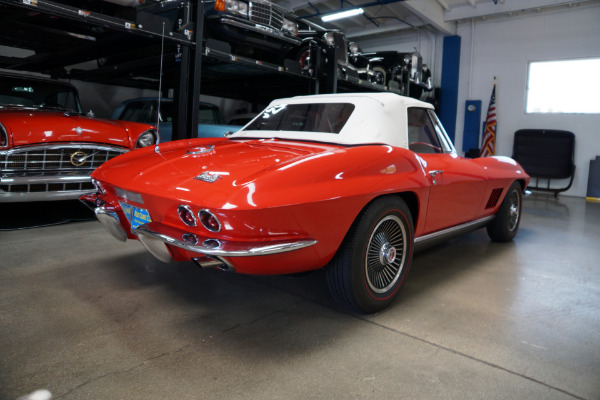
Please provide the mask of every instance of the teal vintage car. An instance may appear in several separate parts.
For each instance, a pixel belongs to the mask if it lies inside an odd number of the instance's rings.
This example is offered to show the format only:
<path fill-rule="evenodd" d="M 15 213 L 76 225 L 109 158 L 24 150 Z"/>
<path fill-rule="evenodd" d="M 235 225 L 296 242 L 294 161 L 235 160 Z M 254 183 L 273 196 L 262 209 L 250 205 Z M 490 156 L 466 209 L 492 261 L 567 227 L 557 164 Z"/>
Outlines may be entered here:
<path fill-rule="evenodd" d="M 160 98 L 152 97 L 146 98 L 139 98 L 128 100 L 120 104 L 112 113 L 111 119 L 148 123 L 158 127 L 160 136 L 160 142 L 166 142 L 172 140 L 172 135 L 174 115 L 174 104 L 172 98 Z M 198 116 L 198 130 L 197 137 L 223 137 L 226 132 L 236 132 L 243 126 L 235 125 L 226 125 L 225 121 L 217 105 L 200 101 Z"/>

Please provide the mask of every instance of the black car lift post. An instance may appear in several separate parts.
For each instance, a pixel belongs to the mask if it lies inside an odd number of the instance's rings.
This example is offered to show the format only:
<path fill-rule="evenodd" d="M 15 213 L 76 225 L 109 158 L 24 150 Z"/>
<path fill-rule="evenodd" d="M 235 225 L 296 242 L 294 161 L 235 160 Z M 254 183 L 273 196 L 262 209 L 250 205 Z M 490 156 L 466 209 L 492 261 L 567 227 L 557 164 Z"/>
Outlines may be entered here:
<path fill-rule="evenodd" d="M 197 0 L 195 11 L 195 23 L 194 41 L 188 45 L 186 44 L 182 45 L 180 67 L 178 73 L 174 90 L 174 117 L 173 125 L 172 140 L 198 137 L 198 122 L 199 100 L 201 85 L 201 76 L 204 21 L 204 0 Z M 185 13 L 184 21 L 189 21 L 191 16 L 194 12 L 188 8 Z"/>
<path fill-rule="evenodd" d="M 310 57 L 315 61 L 312 62 L 314 70 L 313 74 L 315 78 L 314 85 L 311 94 L 316 94 L 337 93 L 338 69 L 336 53 L 336 49 L 333 47 L 328 48 L 323 52 L 319 45 L 315 42 L 311 42 L 310 49 L 311 53 Z"/>

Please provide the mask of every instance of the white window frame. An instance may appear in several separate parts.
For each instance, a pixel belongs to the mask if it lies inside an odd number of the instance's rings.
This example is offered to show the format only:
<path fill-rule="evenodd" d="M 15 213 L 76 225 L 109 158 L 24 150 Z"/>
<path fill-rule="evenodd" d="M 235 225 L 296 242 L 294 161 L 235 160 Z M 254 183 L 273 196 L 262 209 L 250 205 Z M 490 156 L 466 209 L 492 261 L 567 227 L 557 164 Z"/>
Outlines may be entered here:
<path fill-rule="evenodd" d="M 591 57 L 587 58 L 580 58 L 538 61 L 530 61 L 528 65 L 525 110 L 526 114 L 600 114 L 600 102 L 597 100 L 600 92 L 600 57 Z"/>

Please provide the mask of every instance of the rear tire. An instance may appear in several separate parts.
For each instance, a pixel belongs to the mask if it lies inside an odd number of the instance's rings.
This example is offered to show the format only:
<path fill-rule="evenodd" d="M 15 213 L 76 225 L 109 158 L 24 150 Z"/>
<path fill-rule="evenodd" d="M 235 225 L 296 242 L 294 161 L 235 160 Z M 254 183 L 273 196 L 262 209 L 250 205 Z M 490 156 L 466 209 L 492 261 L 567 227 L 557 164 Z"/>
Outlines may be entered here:
<path fill-rule="evenodd" d="M 517 233 L 521 219 L 522 201 L 522 188 L 519 182 L 514 182 L 509 188 L 507 193 L 498 211 L 494 220 L 487 225 L 487 231 L 491 240 L 498 242 L 507 242 L 513 239 Z"/>
<path fill-rule="evenodd" d="M 333 297 L 340 305 L 365 313 L 372 313 L 382 310 L 394 301 L 407 274 L 412 261 L 414 232 L 412 216 L 405 202 L 400 197 L 384 197 L 376 200 L 369 205 L 356 220 L 337 254 L 326 270 L 328 286 Z"/>

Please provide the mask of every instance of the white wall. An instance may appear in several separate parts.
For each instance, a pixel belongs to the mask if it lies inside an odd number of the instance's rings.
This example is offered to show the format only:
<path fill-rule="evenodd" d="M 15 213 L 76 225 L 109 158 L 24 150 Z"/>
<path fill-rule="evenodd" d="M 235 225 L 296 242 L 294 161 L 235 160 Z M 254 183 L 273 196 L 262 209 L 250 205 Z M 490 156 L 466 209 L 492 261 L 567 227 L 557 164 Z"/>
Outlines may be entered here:
<path fill-rule="evenodd" d="M 600 3 L 595 4 L 543 10 L 539 12 L 470 22 L 461 22 L 458 26 L 458 34 L 462 39 L 458 110 L 456 129 L 456 147 L 461 150 L 466 100 L 483 100 L 482 122 L 485 118 L 493 84 L 493 77 L 497 76 L 496 103 L 498 124 L 497 131 L 496 153 L 511 156 L 514 132 L 523 128 L 542 129 L 557 129 L 571 131 L 576 135 L 575 161 L 577 167 L 573 186 L 565 195 L 586 196 L 590 160 L 600 155 L 600 115 L 554 114 L 525 114 L 525 104 L 528 62 L 569 58 L 600 57 Z M 581 91 L 585 91 L 585 77 L 579 76 L 576 71 L 565 71 L 565 75 L 556 77 L 556 85 L 580 85 Z M 600 92 L 597 96 L 600 102 Z"/>

